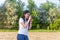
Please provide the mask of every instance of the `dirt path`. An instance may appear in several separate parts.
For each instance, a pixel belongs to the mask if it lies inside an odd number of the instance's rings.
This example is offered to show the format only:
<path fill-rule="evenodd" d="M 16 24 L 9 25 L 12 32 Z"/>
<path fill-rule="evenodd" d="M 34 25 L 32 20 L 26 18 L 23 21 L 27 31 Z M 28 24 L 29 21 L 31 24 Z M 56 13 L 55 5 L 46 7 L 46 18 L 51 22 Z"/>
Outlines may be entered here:
<path fill-rule="evenodd" d="M 60 32 L 29 32 L 29 39 L 32 40 L 60 40 Z M 0 40 L 16 40 L 17 32 L 0 32 Z"/>

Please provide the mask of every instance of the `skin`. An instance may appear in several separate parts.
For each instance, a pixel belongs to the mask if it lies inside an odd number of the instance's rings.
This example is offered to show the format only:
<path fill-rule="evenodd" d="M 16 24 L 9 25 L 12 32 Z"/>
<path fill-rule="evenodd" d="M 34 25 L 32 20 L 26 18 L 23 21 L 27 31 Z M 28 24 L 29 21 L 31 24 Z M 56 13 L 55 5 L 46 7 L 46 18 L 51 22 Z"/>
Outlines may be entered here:
<path fill-rule="evenodd" d="M 28 20 L 26 23 L 22 22 L 20 23 L 22 24 L 24 28 L 26 28 L 30 21 L 30 25 L 29 29 L 31 29 L 32 25 L 32 16 L 31 18 L 30 13 L 25 13 L 27 14 L 23 14 L 25 15 L 25 19 L 29 19 Z"/>
<path fill-rule="evenodd" d="M 25 13 L 27 14 L 23 14 L 25 15 L 25 19 L 29 19 L 30 13 Z"/>

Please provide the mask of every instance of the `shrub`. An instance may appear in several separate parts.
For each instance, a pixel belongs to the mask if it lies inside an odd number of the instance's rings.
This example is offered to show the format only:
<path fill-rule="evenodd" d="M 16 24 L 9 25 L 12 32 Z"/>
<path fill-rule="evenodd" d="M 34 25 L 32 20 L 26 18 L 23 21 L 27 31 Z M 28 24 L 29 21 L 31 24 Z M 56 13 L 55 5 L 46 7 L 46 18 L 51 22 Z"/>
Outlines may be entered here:
<path fill-rule="evenodd" d="M 54 30 L 56 30 L 60 29 L 60 19 L 56 19 L 53 23 L 51 21 L 49 28 L 49 29 Z"/>

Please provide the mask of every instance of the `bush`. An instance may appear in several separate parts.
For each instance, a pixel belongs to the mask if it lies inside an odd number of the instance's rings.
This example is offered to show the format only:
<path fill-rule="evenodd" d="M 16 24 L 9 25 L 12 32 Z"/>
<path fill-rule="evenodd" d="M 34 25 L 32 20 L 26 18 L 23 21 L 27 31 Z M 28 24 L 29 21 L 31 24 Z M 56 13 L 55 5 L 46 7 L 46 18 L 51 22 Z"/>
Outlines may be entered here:
<path fill-rule="evenodd" d="M 51 21 L 49 28 L 49 29 L 54 30 L 56 30 L 60 29 L 60 19 L 56 19 L 53 23 Z"/>

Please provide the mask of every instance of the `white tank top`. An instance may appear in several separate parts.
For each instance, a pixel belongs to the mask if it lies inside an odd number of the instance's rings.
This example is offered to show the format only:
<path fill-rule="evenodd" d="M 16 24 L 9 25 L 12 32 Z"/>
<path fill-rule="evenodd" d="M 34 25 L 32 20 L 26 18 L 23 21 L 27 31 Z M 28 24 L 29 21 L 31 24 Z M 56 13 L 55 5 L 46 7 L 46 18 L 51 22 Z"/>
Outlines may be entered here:
<path fill-rule="evenodd" d="M 23 27 L 21 23 L 22 22 L 24 22 L 23 18 L 20 18 L 19 21 L 19 29 L 18 34 L 28 35 L 28 24 L 26 28 Z M 25 22 L 26 22 L 26 21 L 25 20 Z"/>

